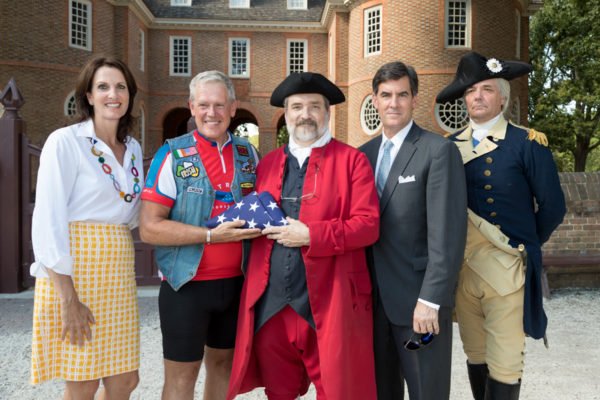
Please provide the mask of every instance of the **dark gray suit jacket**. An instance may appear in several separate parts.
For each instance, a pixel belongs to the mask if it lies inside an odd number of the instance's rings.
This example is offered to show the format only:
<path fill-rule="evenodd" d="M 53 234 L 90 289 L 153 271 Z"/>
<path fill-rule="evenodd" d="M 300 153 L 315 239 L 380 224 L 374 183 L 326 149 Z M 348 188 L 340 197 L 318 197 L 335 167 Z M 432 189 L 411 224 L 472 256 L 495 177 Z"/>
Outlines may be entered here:
<path fill-rule="evenodd" d="M 376 288 L 381 298 L 385 313 L 392 324 L 403 326 L 412 326 L 414 309 L 418 298 L 446 307 L 453 307 L 457 281 L 464 253 L 467 223 L 467 205 L 465 175 L 460 153 L 452 142 L 440 135 L 421 129 L 414 122 L 391 167 L 380 201 L 380 238 L 367 252 L 369 265 Z M 380 135 L 358 148 L 366 154 L 375 172 L 381 139 Z M 400 183 L 398 179 L 410 179 L 414 176 L 414 181 Z"/>

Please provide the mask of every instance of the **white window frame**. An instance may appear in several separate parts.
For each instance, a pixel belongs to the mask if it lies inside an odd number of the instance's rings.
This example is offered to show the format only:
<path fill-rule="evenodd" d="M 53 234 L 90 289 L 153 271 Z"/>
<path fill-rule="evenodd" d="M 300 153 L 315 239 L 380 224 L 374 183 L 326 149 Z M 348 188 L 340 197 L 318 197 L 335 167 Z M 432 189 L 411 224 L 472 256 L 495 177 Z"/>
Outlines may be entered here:
<path fill-rule="evenodd" d="M 286 42 L 287 66 L 286 64 L 287 71 L 286 69 L 287 75 L 293 72 L 299 72 L 301 71 L 292 71 L 291 64 L 292 60 L 292 56 L 291 52 L 293 43 L 302 43 L 303 47 L 302 72 L 306 72 L 308 67 L 307 67 L 308 39 L 287 39 Z"/>
<path fill-rule="evenodd" d="M 434 113 L 437 124 L 446 132 L 452 133 L 463 128 L 469 124 L 469 118 L 467 108 L 463 98 L 459 98 L 451 102 L 447 102 L 443 104 L 436 103 L 434 109 Z M 452 119 L 451 123 L 447 123 Z"/>
<path fill-rule="evenodd" d="M 140 28 L 139 33 L 139 38 L 140 42 L 139 45 L 140 54 L 139 65 L 140 71 L 144 71 L 145 69 L 145 34 L 144 30 Z"/>
<path fill-rule="evenodd" d="M 335 41 L 335 37 L 333 33 L 330 33 L 329 40 L 329 75 L 331 79 L 331 80 L 335 81 L 336 66 L 335 61 L 336 60 L 335 55 L 336 50 Z"/>
<path fill-rule="evenodd" d="M 382 17 L 382 5 L 371 7 L 364 10 L 363 38 L 364 52 L 364 57 L 381 54 L 382 52 L 382 30 L 383 32 L 382 26 L 383 22 Z M 371 20 L 374 13 L 379 13 L 379 24 L 378 29 L 370 32 L 370 27 L 375 24 L 370 24 L 370 20 Z M 371 51 L 371 47 L 370 42 L 374 40 L 374 36 L 378 36 L 379 44 L 379 49 Z"/>
<path fill-rule="evenodd" d="M 250 78 L 250 38 L 246 37 L 230 37 L 229 40 L 228 63 L 229 65 L 229 76 L 235 78 Z M 246 67 L 245 72 L 240 74 L 235 72 L 233 66 L 233 41 L 242 41 L 246 42 Z"/>
<path fill-rule="evenodd" d="M 170 36 L 170 50 L 169 54 L 170 72 L 170 76 L 191 76 L 191 60 L 192 54 L 191 41 L 191 37 L 187 36 Z M 188 56 L 186 61 L 187 65 L 186 64 L 187 72 L 175 72 L 175 53 L 174 55 L 175 40 L 183 40 L 183 39 L 187 40 L 187 44 Z"/>
<path fill-rule="evenodd" d="M 229 0 L 229 7 L 232 8 L 250 8 L 250 0 Z"/>
<path fill-rule="evenodd" d="M 91 51 L 92 49 L 92 2 L 85 0 L 69 0 L 69 16 L 69 46 L 75 48 Z M 86 7 L 87 19 L 84 24 L 74 20 L 77 17 L 73 15 L 73 7 L 74 3 L 82 5 Z M 73 41 L 78 39 L 73 37 L 73 25 L 76 24 L 84 29 L 85 29 L 85 46 L 78 44 L 74 44 Z"/>
<path fill-rule="evenodd" d="M 516 8 L 516 33 L 515 54 L 517 59 L 521 59 L 521 15 L 520 11 Z"/>
<path fill-rule="evenodd" d="M 307 0 L 288 0 L 287 3 L 287 8 L 291 10 L 306 10 L 307 8 Z M 299 6 L 298 3 L 302 3 Z"/>
<path fill-rule="evenodd" d="M 68 94 L 66 98 L 63 106 L 64 114 L 65 116 L 70 117 L 75 115 L 77 111 L 76 100 L 74 94 L 75 96 L 75 91 L 73 90 Z M 69 114 L 69 106 L 73 101 L 73 114 Z"/>
<path fill-rule="evenodd" d="M 471 22 L 472 18 L 471 7 L 471 0 L 445 0 L 444 37 L 444 48 L 471 48 Z M 449 11 L 450 3 L 456 3 L 459 2 L 465 2 L 465 13 L 466 19 L 464 22 L 465 36 L 464 40 L 464 44 L 449 44 L 450 27 L 450 23 L 449 18 L 450 18 Z M 459 24 L 458 22 L 456 23 L 453 22 L 453 24 Z"/>
<path fill-rule="evenodd" d="M 171 6 L 182 7 L 191 6 L 192 0 L 171 0 L 170 3 Z"/>
<path fill-rule="evenodd" d="M 371 136 L 376 134 L 381 129 L 382 123 L 380 119 L 377 111 L 374 106 L 371 92 L 363 100 L 361 105 L 360 114 L 360 118 L 361 126 L 363 130 L 367 135 Z M 373 118 L 379 121 L 375 127 L 369 126 L 367 118 Z"/>

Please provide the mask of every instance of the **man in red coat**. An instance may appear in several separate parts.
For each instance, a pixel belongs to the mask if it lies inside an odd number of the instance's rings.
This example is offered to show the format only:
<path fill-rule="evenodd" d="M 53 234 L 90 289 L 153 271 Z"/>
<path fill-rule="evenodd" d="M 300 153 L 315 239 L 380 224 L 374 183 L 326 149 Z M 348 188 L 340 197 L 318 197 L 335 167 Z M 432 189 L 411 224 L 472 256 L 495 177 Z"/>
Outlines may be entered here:
<path fill-rule="evenodd" d="M 328 128 L 329 106 L 345 101 L 343 93 L 322 75 L 313 73 L 295 73 L 287 77 L 272 93 L 271 105 L 284 108 L 287 127 L 290 134 L 289 144 L 266 155 L 257 168 L 256 190 L 270 192 L 286 214 L 288 225 L 263 229 L 263 236 L 253 241 L 241 299 L 234 359 L 228 399 L 263 385 L 269 400 L 292 400 L 305 393 L 311 381 L 315 385 L 318 400 L 376 400 L 372 338 L 371 284 L 366 264 L 364 248 L 377 240 L 379 229 L 379 208 L 372 170 L 366 156 L 355 149 L 332 138 Z"/>

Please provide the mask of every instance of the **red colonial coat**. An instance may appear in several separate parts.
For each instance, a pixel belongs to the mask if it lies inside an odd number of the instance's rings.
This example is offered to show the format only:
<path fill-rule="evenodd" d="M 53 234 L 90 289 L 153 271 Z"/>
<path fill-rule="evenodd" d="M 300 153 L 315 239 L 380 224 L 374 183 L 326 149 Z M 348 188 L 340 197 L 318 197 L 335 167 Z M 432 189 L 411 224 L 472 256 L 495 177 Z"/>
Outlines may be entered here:
<path fill-rule="evenodd" d="M 303 195 L 312 194 L 317 179 L 314 197 L 302 200 L 299 219 L 309 227 L 311 245 L 301 249 L 305 266 L 310 305 L 314 319 L 318 344 L 323 388 L 328 400 L 376 400 L 373 350 L 371 284 L 366 262 L 364 248 L 377 240 L 379 232 L 379 208 L 372 169 L 365 155 L 352 147 L 332 139 L 326 146 L 312 149 L 303 187 Z M 264 292 L 269 279 L 270 257 L 274 241 L 261 237 L 253 241 L 245 282 L 242 290 L 234 358 L 228 399 L 263 385 L 253 348 L 255 305 Z M 256 187 L 257 192 L 269 191 L 279 204 L 286 156 L 283 147 L 268 154 L 258 165 Z"/>

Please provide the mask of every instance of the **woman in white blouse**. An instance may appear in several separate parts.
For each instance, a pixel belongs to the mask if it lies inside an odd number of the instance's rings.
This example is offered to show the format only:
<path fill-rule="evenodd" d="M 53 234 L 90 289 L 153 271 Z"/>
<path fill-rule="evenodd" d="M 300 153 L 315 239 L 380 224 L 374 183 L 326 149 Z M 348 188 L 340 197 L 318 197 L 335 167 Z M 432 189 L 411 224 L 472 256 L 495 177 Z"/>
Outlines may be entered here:
<path fill-rule="evenodd" d="M 66 379 L 65 399 L 94 399 L 101 378 L 104 384 L 99 399 L 128 399 L 138 382 L 139 354 L 139 329 L 134 267 L 134 250 L 130 229 L 136 227 L 143 181 L 142 153 L 139 143 L 128 135 L 135 120 L 131 114 L 137 87 L 133 76 L 125 64 L 117 59 L 95 58 L 88 63 L 79 75 L 75 93 L 78 123 L 55 131 L 48 138 L 41 153 L 32 226 L 32 234 L 35 262 L 31 267 L 31 274 L 36 277 L 31 382 L 35 384 L 54 378 Z"/>

